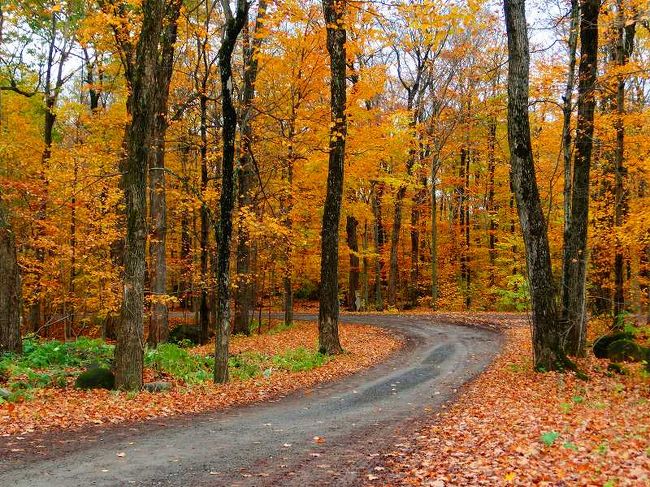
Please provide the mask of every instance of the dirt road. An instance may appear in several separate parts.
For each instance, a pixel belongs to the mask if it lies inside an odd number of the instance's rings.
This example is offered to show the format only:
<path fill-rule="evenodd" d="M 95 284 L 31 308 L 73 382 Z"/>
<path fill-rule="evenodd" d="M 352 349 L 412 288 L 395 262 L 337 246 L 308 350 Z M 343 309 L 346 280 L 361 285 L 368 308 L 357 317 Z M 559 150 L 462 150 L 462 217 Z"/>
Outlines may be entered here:
<path fill-rule="evenodd" d="M 342 321 L 375 324 L 395 331 L 406 336 L 406 347 L 386 362 L 343 380 L 291 395 L 277 401 L 224 411 L 128 426 L 95 434 L 61 433 L 75 440 L 60 451 L 50 451 L 46 459 L 33 458 L 3 461 L 0 465 L 0 486 L 62 486 L 171 485 L 175 486 L 228 485 L 263 486 L 356 485 L 366 479 L 379 452 L 400 442 L 400 436 L 417 427 L 419 420 L 452 399 L 460 386 L 478 373 L 489 363 L 501 346 L 501 336 L 483 329 L 446 324 L 427 316 L 393 315 L 342 316 Z"/>

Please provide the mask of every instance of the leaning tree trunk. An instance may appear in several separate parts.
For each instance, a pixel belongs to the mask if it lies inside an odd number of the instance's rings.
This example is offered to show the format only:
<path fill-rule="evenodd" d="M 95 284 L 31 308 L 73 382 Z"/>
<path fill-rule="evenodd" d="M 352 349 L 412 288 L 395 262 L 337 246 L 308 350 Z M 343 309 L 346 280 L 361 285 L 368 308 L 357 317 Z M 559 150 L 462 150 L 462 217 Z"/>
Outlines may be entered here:
<path fill-rule="evenodd" d="M 5 352 L 21 353 L 22 349 L 20 328 L 22 297 L 20 272 L 17 259 L 15 237 L 9 219 L 8 211 L 0 196 L 0 355 Z"/>
<path fill-rule="evenodd" d="M 345 154 L 345 142 L 347 133 L 346 106 L 346 33 L 345 20 L 346 0 L 322 0 L 327 33 L 327 47 L 330 59 L 330 73 L 331 115 L 327 190 L 324 208 L 321 237 L 321 284 L 319 310 L 319 349 L 322 353 L 335 354 L 342 352 L 338 332 L 339 305 L 338 296 L 338 248 L 340 215 L 342 200 Z"/>
<path fill-rule="evenodd" d="M 584 347 L 586 334 L 586 277 L 589 194 L 589 176 L 593 143 L 595 99 L 595 87 L 597 78 L 598 32 L 598 17 L 600 2 L 596 0 L 583 0 L 581 6 L 580 37 L 581 53 L 578 77 L 578 108 L 571 197 L 571 211 L 566 234 L 567 238 L 564 243 L 562 300 L 563 306 L 563 316 L 566 326 L 565 350 L 572 355 L 582 355 Z"/>
<path fill-rule="evenodd" d="M 383 235 L 383 230 L 381 214 L 381 192 L 376 183 L 373 183 L 371 201 L 374 219 L 373 224 L 373 237 L 375 253 L 375 274 L 374 293 L 375 309 L 379 311 L 383 310 L 382 287 L 382 267 Z"/>
<path fill-rule="evenodd" d="M 237 116 L 232 97 L 233 82 L 232 77 L 232 55 L 239 35 L 248 17 L 249 3 L 245 0 L 238 0 L 234 17 L 228 0 L 223 0 L 222 3 L 226 17 L 226 22 L 222 44 L 219 50 L 219 67 L 221 83 L 223 122 L 222 132 L 223 144 L 222 169 L 222 183 L 220 199 L 220 218 L 218 232 L 217 279 L 217 313 L 214 382 L 219 383 L 228 382 L 228 355 L 230 331 L 230 252 L 232 232 L 232 216 L 234 204 L 234 171 L 235 141 L 237 125 Z"/>
<path fill-rule="evenodd" d="M 136 391 L 141 388 L 143 379 L 144 339 L 143 319 L 145 276 L 145 253 L 147 230 L 146 180 L 148 155 L 156 119 L 156 110 L 159 106 L 160 87 L 158 81 L 160 47 L 164 23 L 176 24 L 182 2 L 175 0 L 169 4 L 164 0 L 147 0 L 142 4 L 143 20 L 129 82 L 130 92 L 129 101 L 132 118 L 125 135 L 126 154 L 120 165 L 125 202 L 127 226 L 125 240 L 123 287 L 124 291 L 121 322 L 118 330 L 115 357 L 116 388 Z"/>
<path fill-rule="evenodd" d="M 525 246 L 532 311 L 534 366 L 539 370 L 555 370 L 563 367 L 566 363 L 561 342 L 561 331 L 559 325 L 555 299 L 556 295 L 551 266 L 551 260 L 545 222 L 536 179 L 530 135 L 530 127 L 528 114 L 529 82 L 529 49 L 525 11 L 525 0 L 504 0 L 504 6 L 508 43 L 509 60 L 508 85 L 508 133 L 511 161 L 511 175 Z"/>

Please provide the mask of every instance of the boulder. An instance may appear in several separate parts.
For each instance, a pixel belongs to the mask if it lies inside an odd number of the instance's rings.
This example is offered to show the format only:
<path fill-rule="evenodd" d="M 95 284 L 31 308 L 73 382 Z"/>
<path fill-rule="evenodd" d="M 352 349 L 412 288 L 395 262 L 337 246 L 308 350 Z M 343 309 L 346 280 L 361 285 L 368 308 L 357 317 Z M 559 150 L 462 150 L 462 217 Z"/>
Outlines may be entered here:
<path fill-rule="evenodd" d="M 100 388 L 112 390 L 115 386 L 115 377 L 112 371 L 109 368 L 95 367 L 87 370 L 78 376 L 75 383 L 75 387 L 82 389 L 95 389 Z"/>
<path fill-rule="evenodd" d="M 11 391 L 7 390 L 9 389 L 0 388 L 0 399 L 7 400 L 11 395 Z"/>
<path fill-rule="evenodd" d="M 631 340 L 627 339 L 622 339 L 612 342 L 607 348 L 607 357 L 614 362 L 637 362 L 644 359 L 644 351 L 640 346 Z"/>
<path fill-rule="evenodd" d="M 634 337 L 629 333 L 620 332 L 608 335 L 604 335 L 596 340 L 593 345 L 593 349 L 594 355 L 598 358 L 607 358 L 607 350 L 610 344 L 618 340 L 626 339 L 631 341 Z"/>
<path fill-rule="evenodd" d="M 168 382 L 160 381 L 155 382 L 147 383 L 143 385 L 143 390 L 153 393 L 158 392 L 162 392 L 170 390 L 172 385 Z"/>
<path fill-rule="evenodd" d="M 173 343 L 180 343 L 184 341 L 187 341 L 193 344 L 198 344 L 200 341 L 200 330 L 197 326 L 184 325 L 180 325 L 173 329 L 169 334 L 168 342 Z"/>

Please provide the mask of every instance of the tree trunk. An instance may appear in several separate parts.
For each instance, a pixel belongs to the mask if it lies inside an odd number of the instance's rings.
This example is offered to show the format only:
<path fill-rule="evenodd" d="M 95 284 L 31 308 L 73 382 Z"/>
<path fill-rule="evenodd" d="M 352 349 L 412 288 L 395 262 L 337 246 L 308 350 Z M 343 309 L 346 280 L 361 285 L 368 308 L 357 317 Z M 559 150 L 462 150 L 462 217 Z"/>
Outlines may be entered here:
<path fill-rule="evenodd" d="M 20 331 L 22 296 L 20 272 L 17 259 L 15 237 L 10 224 L 8 211 L 0 193 L 0 356 L 5 352 L 19 353 L 23 350 Z"/>
<path fill-rule="evenodd" d="M 353 311 L 358 311 L 356 303 L 357 303 L 357 295 L 359 292 L 359 270 L 359 264 L 360 266 L 358 239 L 357 235 L 358 223 L 357 219 L 349 214 L 346 219 L 346 225 L 347 243 L 349 250 L 349 261 L 350 269 L 349 269 L 347 305 L 348 310 Z"/>
<path fill-rule="evenodd" d="M 489 218 L 488 235 L 489 276 L 488 283 L 492 292 L 496 282 L 495 274 L 496 268 L 496 257 L 497 253 L 496 246 L 497 240 L 496 236 L 497 228 L 497 209 L 495 203 L 495 179 L 496 159 L 495 155 L 497 123 L 496 119 L 493 115 L 488 122 L 488 186 L 487 203 L 486 205 Z"/>
<path fill-rule="evenodd" d="M 322 353 L 337 354 L 342 352 L 338 331 L 339 304 L 338 299 L 338 252 L 339 226 L 342 198 L 347 127 L 346 112 L 346 35 L 345 19 L 346 0 L 322 0 L 327 33 L 327 47 L 330 59 L 331 126 L 330 131 L 328 176 L 321 235 L 321 255 L 319 319 L 319 349 Z"/>
<path fill-rule="evenodd" d="M 232 74 L 232 55 L 239 35 L 248 17 L 249 3 L 245 0 L 238 0 L 234 17 L 228 0 L 222 0 L 226 21 L 222 43 L 218 53 L 221 84 L 223 125 L 222 130 L 223 145 L 222 168 L 222 182 L 220 198 L 220 218 L 218 231 L 217 268 L 217 313 L 214 382 L 219 383 L 228 382 L 228 355 L 230 331 L 230 252 L 232 232 L 232 215 L 234 204 L 234 169 L 235 143 L 237 124 L 237 115 L 232 98 L 233 83 Z"/>
<path fill-rule="evenodd" d="M 245 224 L 243 210 L 251 207 L 252 201 L 251 194 L 254 178 L 254 168 L 251 154 L 252 148 L 252 128 L 253 102 L 255 95 L 255 85 L 258 69 L 258 53 L 263 40 L 260 34 L 263 25 L 266 8 L 266 2 L 262 0 L 259 4 L 255 30 L 251 41 L 247 26 L 243 27 L 243 38 L 245 57 L 245 63 L 243 76 L 242 105 L 240 127 L 240 152 L 238 174 L 237 199 L 240 212 L 238 220 L 236 267 L 237 285 L 235 289 L 235 307 L 233 332 L 249 335 L 250 331 L 249 326 L 254 309 L 252 297 L 253 277 L 250 272 L 251 262 L 250 237 Z"/>
<path fill-rule="evenodd" d="M 136 54 L 129 81 L 130 95 L 128 101 L 132 118 L 126 132 L 126 154 L 120 165 L 125 202 L 127 225 L 125 238 L 122 317 L 118 331 L 115 358 L 116 388 L 130 390 L 140 389 L 142 385 L 144 338 L 143 318 L 145 273 L 145 253 L 147 230 L 146 176 L 149 149 L 152 145 L 152 137 L 159 103 L 157 99 L 161 94 L 158 82 L 160 47 L 165 20 L 175 26 L 180 11 L 181 1 L 175 1 L 169 4 L 164 0 L 146 0 L 142 6 L 143 16 L 142 27 L 137 43 Z M 164 41 L 173 44 L 173 40 L 164 35 Z"/>
<path fill-rule="evenodd" d="M 437 161 L 432 163 L 431 172 L 431 249 L 431 307 L 435 310 L 437 306 L 437 300 L 439 295 L 438 282 L 438 250 L 437 209 L 437 194 L 436 196 L 437 186 L 436 181 L 439 162 Z"/>
<path fill-rule="evenodd" d="M 148 339 L 149 345 L 156 347 L 159 343 L 166 341 L 168 334 L 168 307 L 164 300 L 167 294 L 167 275 L 166 254 L 167 220 L 165 164 L 164 160 L 165 152 L 165 139 L 167 127 L 167 113 L 168 96 L 173 68 L 173 52 L 177 34 L 177 25 L 175 21 L 163 27 L 161 46 L 161 54 L 158 64 L 156 76 L 157 84 L 159 90 L 156 94 L 155 105 L 155 118 L 152 135 L 151 148 L 148 161 L 149 169 L 150 223 L 150 240 L 149 247 L 151 263 L 150 268 L 150 285 L 152 297 L 151 310 L 151 316 Z"/>
<path fill-rule="evenodd" d="M 569 62 L 565 92 L 563 98 L 563 119 L 562 140 L 563 156 L 564 178 L 564 186 L 563 190 L 564 200 L 564 242 L 570 238 L 568 234 L 571 215 L 572 171 L 572 163 L 571 159 L 572 149 L 571 120 L 573 106 L 572 99 L 574 89 L 575 79 L 576 54 L 579 28 L 580 12 L 579 0 L 571 0 L 570 21 L 570 29 L 568 42 L 569 56 Z"/>
<path fill-rule="evenodd" d="M 375 309 L 379 311 L 383 310 L 382 287 L 382 255 L 384 241 L 383 234 L 383 227 L 381 215 L 381 189 L 376 182 L 372 184 L 372 207 L 374 220 L 373 231 L 375 254 L 375 282 L 374 291 Z"/>
<path fill-rule="evenodd" d="M 578 80 L 578 109 L 572 183 L 571 212 L 564 249 L 563 262 L 563 319 L 567 325 L 565 350 L 572 355 L 582 355 L 585 343 L 586 331 L 586 275 L 589 196 L 589 175 L 593 142 L 595 99 L 595 86 L 597 78 L 598 34 L 598 16 L 600 3 L 596 0 L 583 0 L 581 6 L 580 38 L 581 52 Z"/>
<path fill-rule="evenodd" d="M 199 238 L 200 254 L 200 275 L 201 279 L 200 288 L 199 313 L 200 342 L 203 344 L 207 343 L 209 335 L 209 321 L 208 288 L 209 233 L 210 227 L 208 207 L 203 203 L 200 210 L 200 234 Z M 200 146 L 199 150 L 201 173 L 201 194 L 204 196 L 207 190 L 208 180 L 207 151 L 208 147 L 207 132 L 207 105 L 208 99 L 206 93 L 202 93 L 199 100 L 200 112 Z M 207 89 L 207 83 L 204 83 L 203 89 Z"/>
<path fill-rule="evenodd" d="M 561 342 L 561 334 L 555 301 L 556 293 L 553 279 L 550 254 L 545 222 L 537 185 L 530 136 L 530 125 L 528 116 L 529 82 L 529 49 L 524 0 L 504 0 L 504 8 L 508 41 L 509 63 L 508 82 L 508 133 L 511 161 L 511 179 L 517 202 L 518 213 L 526 248 L 526 257 L 532 308 L 533 342 L 534 364 L 537 370 L 554 370 L 563 368 L 566 363 Z"/>
<path fill-rule="evenodd" d="M 615 207 L 614 224 L 616 228 L 616 246 L 614 266 L 615 283 L 614 298 L 614 325 L 619 328 L 623 326 L 621 315 L 625 309 L 624 282 L 624 263 L 623 246 L 620 240 L 620 228 L 623 224 L 627 213 L 627 194 L 625 186 L 627 171 L 625 164 L 625 127 L 624 123 L 625 109 L 625 79 L 624 75 L 618 75 L 617 84 L 615 129 L 616 133 L 615 170 Z M 617 0 L 617 26 L 616 65 L 622 68 L 627 64 L 633 50 L 636 30 L 636 21 L 625 23 L 624 8 L 622 0 Z"/>
<path fill-rule="evenodd" d="M 391 237 L 389 269 L 388 292 L 388 304 L 394 307 L 397 303 L 398 260 L 398 252 L 399 238 L 401 230 L 401 218 L 403 201 L 406 191 L 406 186 L 401 186 L 397 191 L 394 210 L 394 214 Z"/>

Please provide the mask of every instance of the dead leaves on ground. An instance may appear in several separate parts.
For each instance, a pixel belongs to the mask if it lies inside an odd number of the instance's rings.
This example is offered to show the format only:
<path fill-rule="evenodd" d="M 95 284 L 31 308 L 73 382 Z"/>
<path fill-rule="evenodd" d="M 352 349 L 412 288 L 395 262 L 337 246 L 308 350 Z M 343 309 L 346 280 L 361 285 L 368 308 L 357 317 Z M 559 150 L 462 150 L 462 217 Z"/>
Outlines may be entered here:
<path fill-rule="evenodd" d="M 388 470 L 380 476 L 375 470 L 367 478 L 370 484 L 446 486 L 453 485 L 551 485 L 644 486 L 650 484 L 650 383 L 638 369 L 626 376 L 609 375 L 606 370 L 607 362 L 590 357 L 580 361 L 580 367 L 591 375 L 587 383 L 570 374 L 550 373 L 534 373 L 531 366 L 530 331 L 525 327 L 519 326 L 506 331 L 507 339 L 503 352 L 483 375 L 467 388 L 457 403 L 435 417 L 433 423 L 406 444 L 402 443 L 385 457 Z"/>
<path fill-rule="evenodd" d="M 75 428 L 90 424 L 106 424 L 145 420 L 182 414 L 207 411 L 276 398 L 299 389 L 307 389 L 320 383 L 342 377 L 379 362 L 397 350 L 401 345 L 401 340 L 389 332 L 372 326 L 343 324 L 340 328 L 341 341 L 346 352 L 318 368 L 301 372 L 274 371 L 270 377 L 260 377 L 224 385 L 206 383 L 188 388 L 177 382 L 171 391 L 162 393 L 141 392 L 137 394 L 103 390 L 51 389 L 35 390 L 33 400 L 20 403 L 7 403 L 0 406 L 0 436 L 10 437 L 15 435 L 59 428 Z M 273 335 L 255 335 L 251 337 L 233 337 L 231 352 L 236 353 L 251 350 L 267 354 L 273 354 L 299 347 L 316 347 L 318 333 L 316 323 L 303 323 Z M 214 345 L 205 345 L 205 350 L 197 349 L 198 352 L 211 353 Z M 152 373 L 146 370 L 145 376 Z"/>

